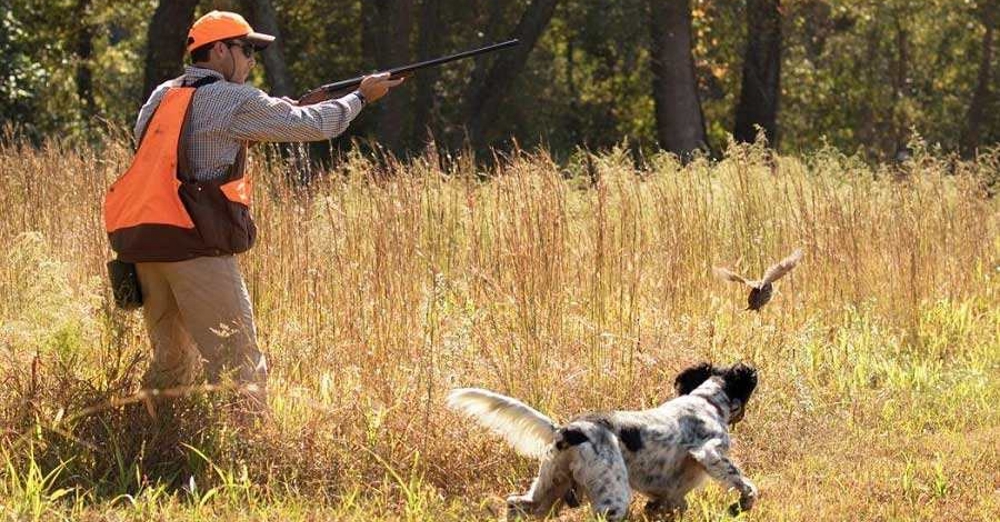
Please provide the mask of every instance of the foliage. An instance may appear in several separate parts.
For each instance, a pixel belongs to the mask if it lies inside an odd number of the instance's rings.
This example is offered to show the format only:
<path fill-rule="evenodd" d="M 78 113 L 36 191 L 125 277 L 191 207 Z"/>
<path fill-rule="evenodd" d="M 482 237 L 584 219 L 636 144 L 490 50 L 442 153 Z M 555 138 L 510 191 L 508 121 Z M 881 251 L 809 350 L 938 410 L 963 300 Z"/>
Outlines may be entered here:
<path fill-rule="evenodd" d="M 38 135 L 34 124 L 39 112 L 37 95 L 47 83 L 49 71 L 41 64 L 34 60 L 32 54 L 34 45 L 23 22 L 17 17 L 6 0 L 0 6 L 0 56 L 5 57 L 0 62 L 0 97 L 0 110 L 4 120 L 14 124 L 26 126 L 25 131 L 32 136 Z"/>
<path fill-rule="evenodd" d="M 878 1 L 872 0 L 789 0 L 782 3 L 785 41 L 779 122 L 780 146 L 785 151 L 814 150 L 827 143 L 846 151 L 860 150 L 875 158 L 891 157 L 910 140 L 913 131 L 948 150 L 957 150 L 978 75 L 987 0 Z M 498 125 L 511 140 L 494 144 L 500 146 L 544 144 L 558 156 L 568 156 L 576 146 L 604 150 L 624 141 L 644 150 L 656 150 L 648 50 L 648 6 L 646 0 L 564 0 L 506 100 Z M 146 28 L 156 0 L 122 2 L 95 0 L 82 21 L 72 14 L 79 0 L 3 0 L 2 7 L 0 111 L 5 121 L 21 125 L 34 138 L 53 134 L 81 136 L 129 128 L 140 102 Z M 362 1 L 348 0 L 329 2 L 272 0 L 281 27 L 290 74 L 299 92 L 326 81 L 353 76 L 372 67 L 361 54 Z M 722 150 L 732 130 L 746 36 L 744 3 L 715 0 L 692 0 L 693 50 L 710 143 Z M 442 44 L 445 50 L 456 50 L 503 38 L 513 30 L 527 2 L 442 2 Z M 445 68 L 435 87 L 434 127 L 443 144 L 459 145 L 464 137 L 465 94 L 473 64 L 467 63 Z M 84 65 L 93 68 L 98 119 L 86 120 L 75 90 L 73 69 L 81 64 L 70 42 L 83 23 L 96 28 L 93 56 Z M 994 95 L 986 108 L 982 143 L 1000 141 L 1000 96 Z M 339 146 L 354 136 L 379 134 L 370 118 L 361 118 Z M 240 9 L 244 2 L 205 1 L 198 12 L 214 8 Z M 394 96 L 412 97 L 419 75 Z M 419 16 L 413 16 L 413 49 L 419 36 Z M 261 66 L 253 78 L 267 87 Z M 424 2 L 414 0 L 414 14 Z"/>

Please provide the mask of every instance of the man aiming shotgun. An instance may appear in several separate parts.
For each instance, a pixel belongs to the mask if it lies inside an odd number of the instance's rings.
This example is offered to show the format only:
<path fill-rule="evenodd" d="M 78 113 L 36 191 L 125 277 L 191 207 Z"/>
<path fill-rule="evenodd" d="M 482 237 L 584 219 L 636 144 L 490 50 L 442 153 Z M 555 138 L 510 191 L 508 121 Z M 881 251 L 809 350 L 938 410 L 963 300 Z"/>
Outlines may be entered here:
<path fill-rule="evenodd" d="M 142 305 L 145 324 L 152 343 L 152 360 L 142 382 L 145 389 L 165 389 L 193 384 L 201 361 L 211 384 L 229 376 L 240 387 L 251 412 L 266 412 L 267 361 L 258 346 L 251 301 L 235 256 L 252 247 L 257 231 L 250 213 L 251 177 L 245 170 L 249 142 L 287 142 L 325 140 L 342 134 L 366 104 L 377 101 L 404 80 L 391 71 L 362 77 L 337 93 L 323 89 L 299 102 L 272 97 L 245 82 L 256 61 L 253 53 L 267 47 L 275 37 L 257 32 L 237 13 L 213 11 L 198 19 L 189 30 L 187 45 L 192 64 L 186 67 L 183 75 L 158 86 L 140 110 L 134 133 L 139 146 L 130 168 L 111 186 L 104 205 L 105 227 L 118 258 L 110 264 L 116 299 L 122 307 Z M 130 284 L 141 291 L 126 295 L 119 291 Z"/>

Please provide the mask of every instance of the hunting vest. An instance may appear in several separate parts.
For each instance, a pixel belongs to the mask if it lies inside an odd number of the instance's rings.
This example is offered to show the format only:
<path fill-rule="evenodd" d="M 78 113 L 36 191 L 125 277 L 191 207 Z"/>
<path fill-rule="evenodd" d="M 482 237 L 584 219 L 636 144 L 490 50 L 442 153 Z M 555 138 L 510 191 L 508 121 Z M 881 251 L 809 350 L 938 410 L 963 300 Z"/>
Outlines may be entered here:
<path fill-rule="evenodd" d="M 111 186 L 104 202 L 104 219 L 111 246 L 121 260 L 127 262 L 171 262 L 206 256 L 216 256 L 240 253 L 249 249 L 255 240 L 257 230 L 250 214 L 251 181 L 245 172 L 247 147 L 243 146 L 226 175 L 217 179 L 198 180 L 193 177 L 187 157 L 185 131 L 192 99 L 197 88 L 215 81 L 215 77 L 206 77 L 188 86 L 170 87 L 161 100 L 142 135 L 139 147 L 131 165 Z"/>

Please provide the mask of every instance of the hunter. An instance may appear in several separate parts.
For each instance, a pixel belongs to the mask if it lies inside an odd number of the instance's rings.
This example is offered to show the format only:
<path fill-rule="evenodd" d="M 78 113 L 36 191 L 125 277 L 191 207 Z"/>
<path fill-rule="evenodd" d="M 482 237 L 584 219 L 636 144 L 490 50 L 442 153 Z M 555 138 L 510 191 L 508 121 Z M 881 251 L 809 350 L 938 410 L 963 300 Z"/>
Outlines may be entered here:
<path fill-rule="evenodd" d="M 188 34 L 187 46 L 192 62 L 179 77 L 159 85 L 140 110 L 134 133 L 139 146 L 131 168 L 112 186 L 105 204 L 106 229 L 120 261 L 134 264 L 141 293 L 144 319 L 152 344 L 152 359 L 143 381 L 144 388 L 162 390 L 194 384 L 199 367 L 203 367 L 210 384 L 232 378 L 253 412 L 266 412 L 267 361 L 258 345 L 251 301 L 235 255 L 251 248 L 257 232 L 250 213 L 251 179 L 246 169 L 247 149 L 250 142 L 293 142 L 327 140 L 343 133 L 366 105 L 380 99 L 403 79 L 390 80 L 387 73 L 366 76 L 355 91 L 339 98 L 304 106 L 286 98 L 272 97 L 245 82 L 256 62 L 255 53 L 267 47 L 275 37 L 257 32 L 237 13 L 212 11 L 195 21 Z"/>

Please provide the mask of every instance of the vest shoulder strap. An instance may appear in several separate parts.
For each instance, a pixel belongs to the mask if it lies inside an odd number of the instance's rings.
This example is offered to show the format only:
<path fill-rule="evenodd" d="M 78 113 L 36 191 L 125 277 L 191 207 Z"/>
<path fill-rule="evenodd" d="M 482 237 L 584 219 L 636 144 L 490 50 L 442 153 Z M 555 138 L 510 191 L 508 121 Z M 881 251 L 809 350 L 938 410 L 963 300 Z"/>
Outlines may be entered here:
<path fill-rule="evenodd" d="M 198 88 L 215 82 L 219 80 L 219 78 L 214 76 L 205 76 L 201 78 L 194 81 L 189 84 L 185 78 L 183 85 L 189 87 Z"/>

